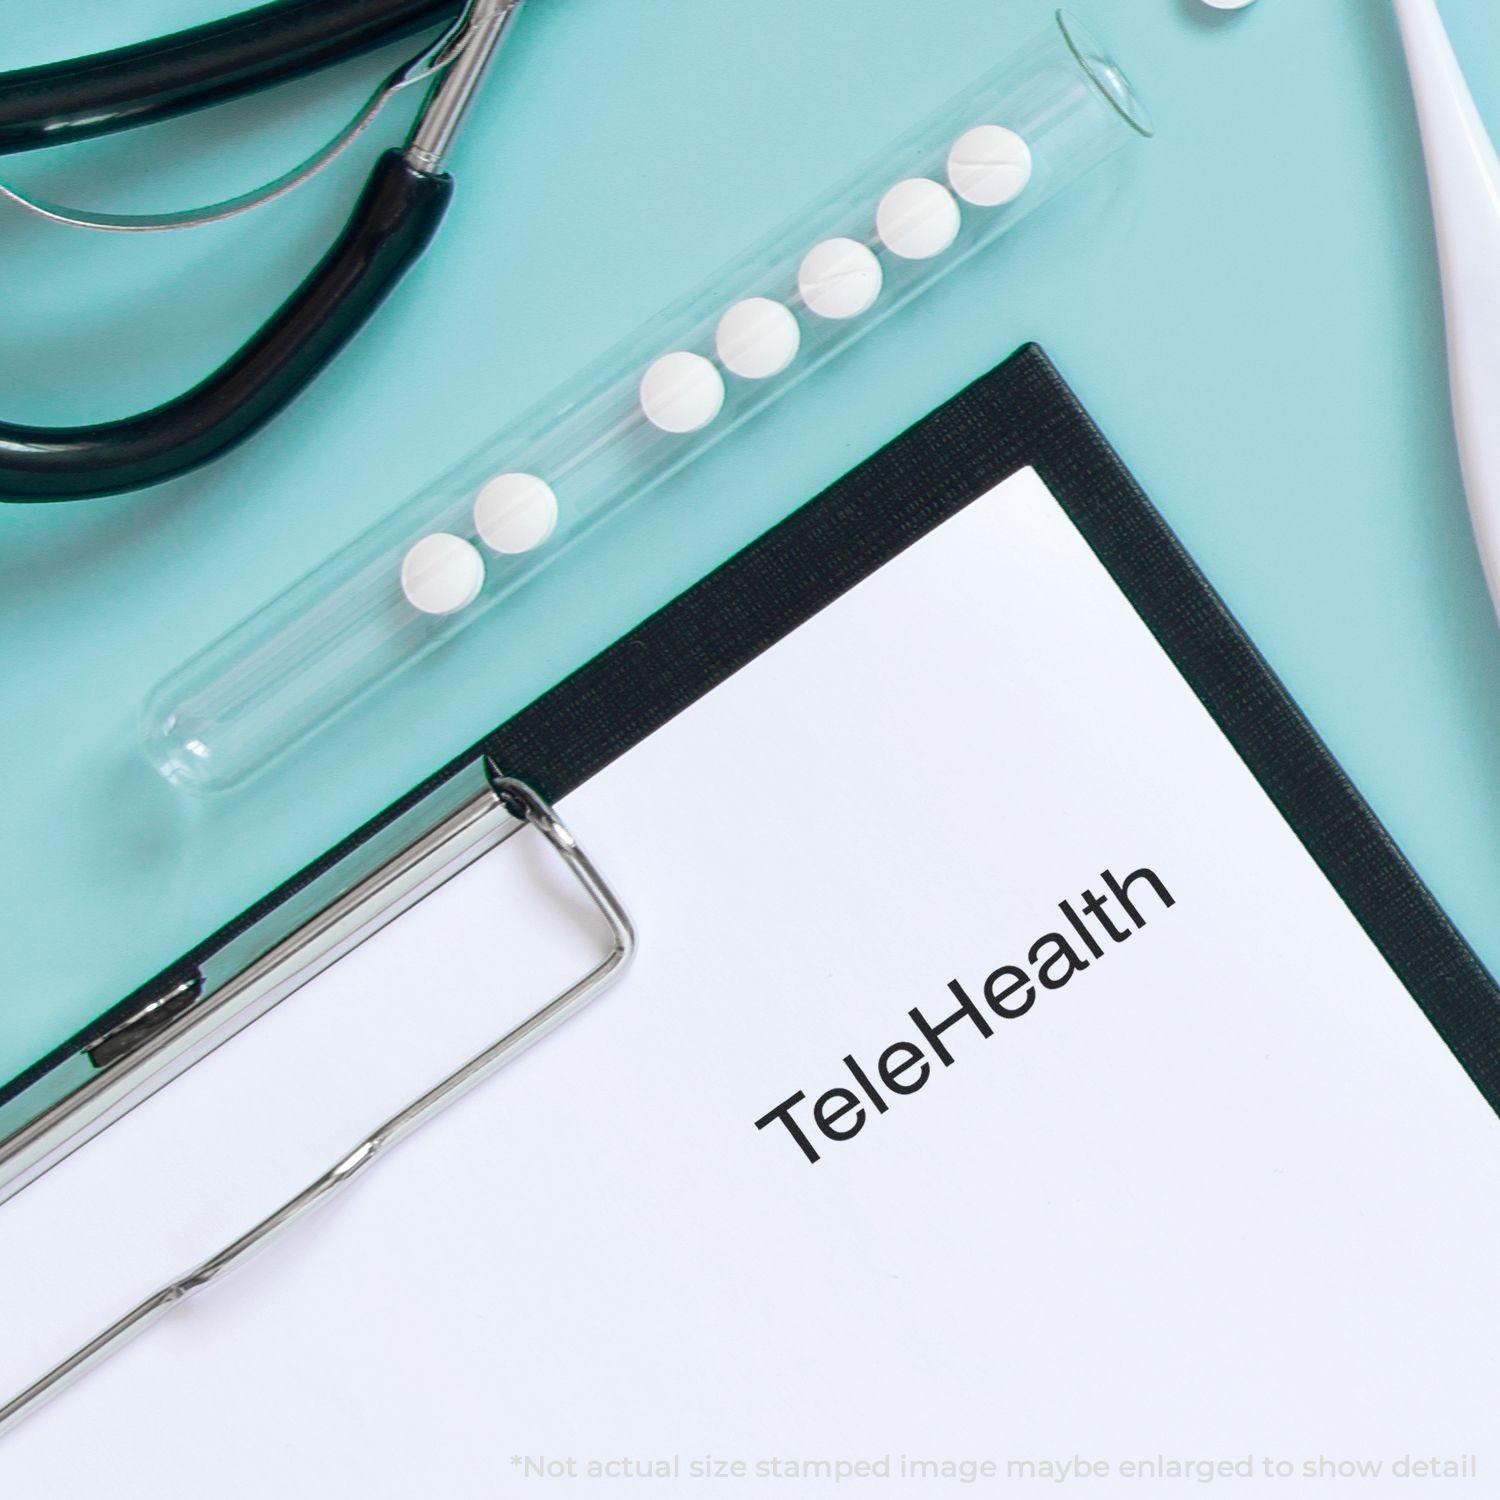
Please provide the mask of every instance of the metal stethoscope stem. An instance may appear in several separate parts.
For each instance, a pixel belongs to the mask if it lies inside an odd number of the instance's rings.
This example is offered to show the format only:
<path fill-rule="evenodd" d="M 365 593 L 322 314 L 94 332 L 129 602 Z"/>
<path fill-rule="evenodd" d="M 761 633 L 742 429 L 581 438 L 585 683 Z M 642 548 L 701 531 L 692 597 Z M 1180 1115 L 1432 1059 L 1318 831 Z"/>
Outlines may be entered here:
<path fill-rule="evenodd" d="M 415 170 L 433 173 L 442 171 L 455 139 L 500 48 L 525 0 L 476 0 L 461 23 L 461 28 L 454 40 L 454 56 L 438 76 L 407 139 L 405 158 Z"/>
<path fill-rule="evenodd" d="M 405 145 L 380 157 L 344 230 L 324 258 L 272 317 L 219 369 L 182 395 L 138 415 L 79 427 L 50 428 L 0 422 L 0 501 L 46 502 L 90 498 L 164 482 L 213 459 L 269 422 L 311 381 L 365 322 L 428 244 L 445 211 L 454 185 L 444 169 L 454 141 L 523 0 L 472 0 L 444 33 L 385 79 L 343 129 L 300 164 L 258 188 L 208 205 L 155 213 L 119 213 L 68 207 L 0 182 L 0 200 L 66 227 L 118 233 L 164 232 L 216 223 L 277 200 L 309 181 L 345 152 L 398 94 L 425 84 L 429 92 Z M 63 140 L 91 132 L 79 85 L 65 90 L 53 70 L 35 82 L 37 120 L 4 121 L 27 75 L 0 75 L 0 148 L 24 149 L 44 143 L 52 126 Z M 368 46 L 443 15 L 444 7 L 429 0 L 347 0 L 329 10 L 350 13 L 346 25 L 350 48 Z M 224 53 L 224 26 L 202 28 L 208 40 L 193 43 L 194 32 L 168 52 L 185 75 L 181 87 L 199 105 L 245 90 L 240 86 L 188 88 L 197 52 Z M 238 18 L 249 37 L 229 59 L 233 66 L 248 66 L 241 54 L 265 50 L 266 36 L 250 23 L 291 25 L 307 12 L 300 0 L 288 0 Z M 307 42 L 269 82 L 337 59 L 335 30 L 325 19 Z M 98 129 L 119 129 L 131 122 L 129 102 L 115 99 Z M 113 53 L 75 65 L 80 78 L 110 77 Z M 140 117 L 154 120 L 183 106 L 154 99 L 140 100 Z M 118 64 L 125 74 L 152 69 L 127 65 Z"/>

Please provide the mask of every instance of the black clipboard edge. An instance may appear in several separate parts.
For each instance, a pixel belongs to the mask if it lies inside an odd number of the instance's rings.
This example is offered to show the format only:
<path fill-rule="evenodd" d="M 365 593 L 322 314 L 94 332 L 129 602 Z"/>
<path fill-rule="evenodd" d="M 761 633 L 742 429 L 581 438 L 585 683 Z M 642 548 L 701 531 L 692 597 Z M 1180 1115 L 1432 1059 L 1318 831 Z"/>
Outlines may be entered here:
<path fill-rule="evenodd" d="M 1422 882 L 1041 349 L 1029 344 L 865 461 L 215 933 L 0 1090 L 1 1106 L 109 1031 L 168 983 L 262 921 L 486 754 L 552 802 L 560 799 L 928 532 L 1019 469 L 1034 467 L 1492 1107 L 1500 1112 L 1500 989 Z"/>
<path fill-rule="evenodd" d="M 1500 1112 L 1500 990 L 1040 347 L 1030 344 L 881 450 L 507 723 L 485 745 L 497 761 L 557 800 L 937 525 L 1023 467 L 1034 467 L 1491 1106 Z"/>

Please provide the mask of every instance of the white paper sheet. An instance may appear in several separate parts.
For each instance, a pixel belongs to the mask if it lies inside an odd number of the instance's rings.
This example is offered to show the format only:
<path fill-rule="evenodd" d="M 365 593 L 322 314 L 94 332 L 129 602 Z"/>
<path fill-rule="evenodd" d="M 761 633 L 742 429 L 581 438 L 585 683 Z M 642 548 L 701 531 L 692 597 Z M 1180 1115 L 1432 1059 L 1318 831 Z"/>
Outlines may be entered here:
<path fill-rule="evenodd" d="M 640 960 L 623 985 L 418 1137 L 326 1216 L 163 1324 L 0 1443 L 0 1495 L 32 1497 L 902 1494 L 1490 1494 L 1500 1482 L 1499 1126 L 1478 1094 L 1036 477 L 1024 473 L 969 508 L 567 799 L 563 811 L 629 901 L 643 933 Z M 595 950 L 563 876 L 523 838 L 484 861 L 0 1211 L 0 1379 L 12 1387 L 274 1203 L 403 1099 L 585 966 Z M 921 1044 L 931 1076 L 841 1142 L 817 1133 L 810 1102 L 901 1041 Z M 1101 950 L 1060 989 L 1038 986 L 1034 940 L 1071 927 L 1058 909 L 1148 866 L 1171 894 L 1170 909 L 1144 878 L 1130 888 L 1143 926 L 1105 905 L 1123 940 L 1081 915 Z M 1006 964 L 1026 970 L 1036 1001 L 1009 1021 L 984 1009 L 985 978 Z M 908 1012 L 938 1023 L 957 1010 L 951 980 L 990 1018 L 988 1039 L 966 1018 L 940 1034 L 954 1061 L 941 1067 Z M 754 1125 L 795 1092 L 816 1164 L 781 1124 Z M 1477 1477 L 1432 1477 L 1429 1461 L 1477 1467 Z"/>

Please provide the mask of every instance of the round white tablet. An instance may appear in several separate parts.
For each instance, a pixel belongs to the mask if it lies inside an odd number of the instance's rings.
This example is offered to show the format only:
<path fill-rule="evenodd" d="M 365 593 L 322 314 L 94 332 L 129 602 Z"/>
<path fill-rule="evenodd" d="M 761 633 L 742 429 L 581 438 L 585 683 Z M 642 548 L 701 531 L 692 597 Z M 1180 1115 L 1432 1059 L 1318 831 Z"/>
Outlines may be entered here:
<path fill-rule="evenodd" d="M 818 316 L 831 319 L 847 319 L 863 313 L 874 303 L 881 290 L 883 275 L 879 261 L 869 248 L 852 239 L 840 237 L 822 241 L 809 251 L 800 265 L 798 277 L 799 291 L 806 306 Z"/>
<path fill-rule="evenodd" d="M 696 353 L 678 351 L 661 356 L 647 370 L 641 380 L 639 394 L 641 407 L 648 420 L 663 431 L 674 433 L 689 433 L 705 427 L 719 414 L 725 398 L 724 379 L 711 361 Z"/>
<path fill-rule="evenodd" d="M 782 303 L 764 297 L 754 297 L 737 302 L 726 311 L 717 326 L 716 351 L 722 364 L 733 373 L 747 379 L 764 379 L 779 374 L 791 364 L 800 346 L 800 328 L 793 313 Z"/>
<path fill-rule="evenodd" d="M 482 556 L 470 542 L 454 534 L 439 532 L 424 536 L 408 550 L 401 565 L 400 580 L 403 593 L 415 608 L 427 614 L 444 615 L 462 609 L 475 599 L 483 583 L 485 570 Z"/>
<path fill-rule="evenodd" d="M 534 549 L 550 536 L 558 519 L 558 502 L 552 488 L 538 477 L 524 472 L 506 472 L 493 477 L 480 489 L 474 505 L 475 527 L 482 541 L 496 553 L 519 554 Z"/>
<path fill-rule="evenodd" d="M 1204 0 L 1204 3 L 1221 10 L 1232 10 L 1244 8 L 1250 4 L 1253 0 Z"/>
<path fill-rule="evenodd" d="M 1033 169 L 1032 154 L 1026 141 L 1014 131 L 1000 125 L 988 124 L 972 128 L 959 137 L 951 149 L 947 163 L 948 177 L 955 191 L 966 201 L 979 207 L 994 207 L 1006 204 L 1017 198 L 1029 183 Z"/>
<path fill-rule="evenodd" d="M 877 208 L 876 225 L 880 239 L 892 253 L 904 259 L 921 260 L 939 255 L 952 245 L 959 231 L 961 220 L 959 206 L 951 193 L 939 183 L 928 178 L 911 178 L 898 183 L 884 194 Z"/>

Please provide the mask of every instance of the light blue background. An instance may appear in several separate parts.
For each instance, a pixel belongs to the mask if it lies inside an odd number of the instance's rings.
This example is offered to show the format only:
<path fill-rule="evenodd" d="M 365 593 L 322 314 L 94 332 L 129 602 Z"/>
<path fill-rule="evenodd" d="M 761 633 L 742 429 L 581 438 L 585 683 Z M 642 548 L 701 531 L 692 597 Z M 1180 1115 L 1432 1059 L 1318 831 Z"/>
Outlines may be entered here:
<path fill-rule="evenodd" d="M 1409 97 L 1385 0 L 1272 0 L 1223 16 L 1192 0 L 1075 0 L 1081 14 L 1109 37 L 1156 113 L 1159 138 L 1043 214 L 806 387 L 772 444 L 739 434 L 693 494 L 644 508 L 523 602 L 439 684 L 442 712 L 399 694 L 360 746 L 327 747 L 222 804 L 193 803 L 155 780 L 133 749 L 137 705 L 156 679 L 763 233 L 1046 23 L 1049 0 L 533 0 L 455 156 L 459 193 L 439 240 L 390 305 L 310 393 L 264 436 L 203 473 L 147 493 L 76 507 L 0 507 L 0 1078 L 15 1071 L 1024 340 L 1043 343 L 1483 957 L 1500 967 L 1500 640 L 1473 556 L 1450 433 L 1430 224 Z M 0 206 L 3 416 L 42 422 L 98 420 L 166 398 L 218 362 L 280 299 L 342 222 L 374 143 L 311 190 L 246 220 L 170 239 L 91 236 L 38 224 Z M 174 206 L 252 184 L 296 159 L 367 90 L 378 64 L 368 59 L 269 96 L 124 137 L 0 164 L 13 181 L 103 206 Z M 7 0 L 3 67 L 52 60 L 212 17 L 223 0 Z M 1450 25 L 1483 107 L 1500 124 L 1500 10 L 1479 0 L 1445 0 Z M 628 850 L 609 852 L 628 890 Z"/>

